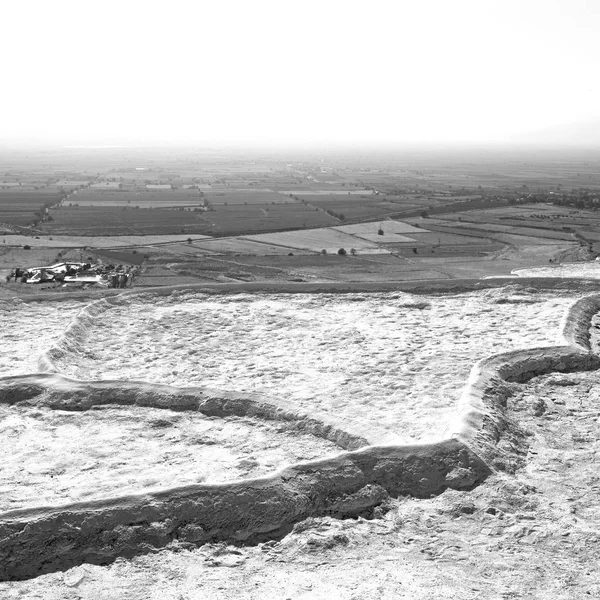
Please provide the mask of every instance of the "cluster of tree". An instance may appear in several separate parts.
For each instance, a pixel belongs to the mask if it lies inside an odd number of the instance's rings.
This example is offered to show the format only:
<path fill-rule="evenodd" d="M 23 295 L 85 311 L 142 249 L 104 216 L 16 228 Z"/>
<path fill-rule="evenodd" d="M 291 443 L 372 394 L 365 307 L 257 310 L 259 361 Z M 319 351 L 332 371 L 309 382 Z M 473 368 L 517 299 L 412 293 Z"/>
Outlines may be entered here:
<path fill-rule="evenodd" d="M 54 221 L 54 219 L 48 210 L 56 203 L 52 202 L 45 202 L 40 209 L 34 212 L 35 219 L 32 224 L 33 227 L 37 226 L 41 222 L 50 222 Z"/>
<path fill-rule="evenodd" d="M 337 252 L 338 255 L 343 256 L 347 255 L 348 252 L 347 252 L 345 248 L 339 248 Z M 323 255 L 327 255 L 328 253 L 326 249 L 322 249 L 320 253 Z M 350 250 L 351 255 L 356 255 L 356 249 L 352 248 Z M 293 255 L 291 252 L 289 255 Z"/>
<path fill-rule="evenodd" d="M 590 209 L 597 210 L 600 206 L 600 192 L 582 188 L 578 189 L 575 189 L 568 193 L 554 194 L 551 201 L 556 205 L 565 206 L 572 206 L 579 209 Z"/>
<path fill-rule="evenodd" d="M 333 211 L 329 210 L 324 211 L 329 215 L 342 221 L 344 221 L 346 218 L 344 214 L 342 213 L 337 213 Z"/>
<path fill-rule="evenodd" d="M 560 206 L 572 206 L 579 209 L 596 209 L 600 207 L 600 192 L 596 190 L 591 190 L 584 188 L 573 189 L 570 191 L 560 191 L 557 187 L 557 191 L 547 190 L 538 190 L 534 192 L 527 192 L 527 186 L 521 186 L 526 193 L 511 193 L 506 195 L 509 204 L 513 205 L 520 204 L 549 203 Z"/>

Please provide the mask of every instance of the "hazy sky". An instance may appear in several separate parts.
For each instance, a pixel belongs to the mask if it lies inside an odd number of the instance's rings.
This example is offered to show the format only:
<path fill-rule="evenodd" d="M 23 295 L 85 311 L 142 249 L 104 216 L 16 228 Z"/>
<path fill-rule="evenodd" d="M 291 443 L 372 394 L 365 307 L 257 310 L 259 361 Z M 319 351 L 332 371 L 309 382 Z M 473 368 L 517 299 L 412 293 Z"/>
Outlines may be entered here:
<path fill-rule="evenodd" d="M 189 142 L 203 141 L 312 142 L 383 141 L 390 142 L 467 142 L 527 140 L 532 133 L 574 141 L 585 135 L 600 143 L 600 0 L 307 0 L 297 1 L 159 0 L 76 0 L 4 0 L 2 7 L 0 115 L 0 140 L 62 140 L 71 142 L 126 143 L 162 140 Z"/>

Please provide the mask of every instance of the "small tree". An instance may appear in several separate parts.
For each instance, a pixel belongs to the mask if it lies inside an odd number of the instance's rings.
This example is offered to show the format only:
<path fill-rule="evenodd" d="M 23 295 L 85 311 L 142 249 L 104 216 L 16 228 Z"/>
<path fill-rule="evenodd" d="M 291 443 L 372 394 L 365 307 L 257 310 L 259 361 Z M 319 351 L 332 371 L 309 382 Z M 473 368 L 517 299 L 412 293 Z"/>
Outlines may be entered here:
<path fill-rule="evenodd" d="M 187 239 L 188 244 L 191 244 L 192 243 L 192 239 L 193 238 L 189 237 Z"/>
<path fill-rule="evenodd" d="M 346 255 L 347 253 L 345 249 L 344 248 L 340 248 L 337 253 L 339 254 L 337 255 Z"/>
<path fill-rule="evenodd" d="M 355 248 L 351 248 L 350 252 L 352 256 L 355 256 L 357 252 Z"/>

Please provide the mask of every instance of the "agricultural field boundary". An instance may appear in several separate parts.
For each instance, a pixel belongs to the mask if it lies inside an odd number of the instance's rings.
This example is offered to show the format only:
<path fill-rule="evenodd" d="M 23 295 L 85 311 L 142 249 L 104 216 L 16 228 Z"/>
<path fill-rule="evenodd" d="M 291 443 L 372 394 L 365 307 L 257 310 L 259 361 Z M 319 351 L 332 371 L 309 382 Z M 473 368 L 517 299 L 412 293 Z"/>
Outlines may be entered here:
<path fill-rule="evenodd" d="M 504 407 L 516 384 L 549 372 L 567 372 L 600 369 L 600 357 L 590 351 L 589 330 L 592 318 L 600 304 L 600 294 L 576 301 L 567 311 L 558 334 L 568 345 L 543 347 L 500 354 L 476 362 L 460 400 L 457 418 L 447 432 L 447 438 L 430 444 L 369 446 L 323 459 L 291 465 L 268 476 L 219 484 L 202 484 L 94 501 L 10 511 L 0 514 L 0 580 L 24 579 L 88 562 L 105 565 L 120 556 L 129 557 L 165 546 L 191 547 L 213 540 L 248 542 L 284 534 L 296 522 L 315 515 L 356 516 L 385 501 L 388 496 L 407 495 L 427 498 L 448 488 L 468 491 L 486 479 L 496 468 L 501 450 L 497 447 L 507 426 Z M 136 393 L 141 394 L 140 403 L 151 401 L 168 408 L 176 405 L 168 388 L 157 394 L 158 386 L 133 382 L 78 382 L 52 373 L 0 379 L 0 401 L 11 403 L 53 403 L 76 410 L 86 409 L 81 402 L 113 402 L 120 392 L 123 402 L 137 402 Z M 185 395 L 180 403 L 191 402 Z M 106 310 L 104 305 L 91 309 Z M 176 393 L 185 394 L 185 387 Z"/>

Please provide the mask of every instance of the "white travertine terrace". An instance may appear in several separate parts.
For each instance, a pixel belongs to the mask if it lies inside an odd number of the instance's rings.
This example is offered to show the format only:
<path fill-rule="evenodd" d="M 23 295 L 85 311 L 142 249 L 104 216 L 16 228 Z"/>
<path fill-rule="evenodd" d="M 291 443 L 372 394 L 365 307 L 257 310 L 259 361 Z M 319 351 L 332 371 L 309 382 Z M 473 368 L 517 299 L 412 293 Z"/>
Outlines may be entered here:
<path fill-rule="evenodd" d="M 50 507 L 29 508 L 0 514 L 0 535 L 4 541 L 0 553 L 0 578 L 25 578 L 87 561 L 104 562 L 146 551 L 147 547 L 161 547 L 176 539 L 197 543 L 218 539 L 244 540 L 279 530 L 310 515 L 323 514 L 353 515 L 382 502 L 389 495 L 411 494 L 422 498 L 449 488 L 470 489 L 489 476 L 503 429 L 503 410 L 513 382 L 521 382 L 551 371 L 598 370 L 600 358 L 591 351 L 589 337 L 590 318 L 600 309 L 600 296 L 588 296 L 572 302 L 561 323 L 557 345 L 548 345 L 548 339 L 538 341 L 535 347 L 501 352 L 478 361 L 473 367 L 458 406 L 458 410 L 443 439 L 423 444 L 409 445 L 403 444 L 369 445 L 369 431 L 379 431 L 352 421 L 307 414 L 280 400 L 249 393 L 221 392 L 198 386 L 179 387 L 167 384 L 117 380 L 76 381 L 55 373 L 62 359 L 85 350 L 87 330 L 97 316 L 114 309 L 122 300 L 99 302 L 85 309 L 69 327 L 66 336 L 44 355 L 40 363 L 48 373 L 0 378 L 0 401 L 4 404 L 73 411 L 108 405 L 135 406 L 197 411 L 210 416 L 248 415 L 277 420 L 337 443 L 348 451 L 317 460 L 295 464 L 265 476 L 218 484 L 204 483 Z M 493 301 L 492 314 L 506 304 Z"/>

